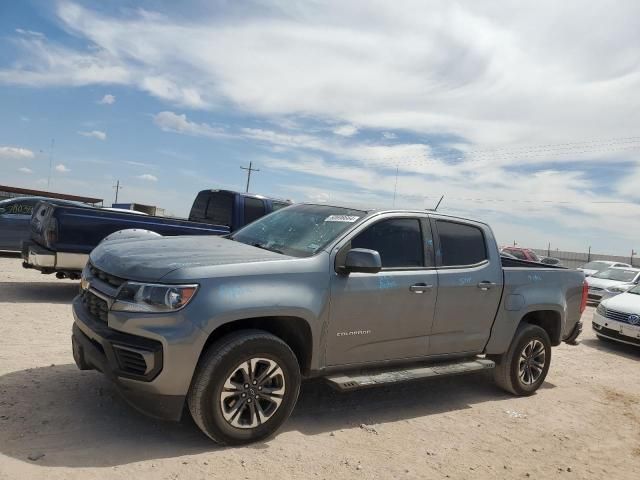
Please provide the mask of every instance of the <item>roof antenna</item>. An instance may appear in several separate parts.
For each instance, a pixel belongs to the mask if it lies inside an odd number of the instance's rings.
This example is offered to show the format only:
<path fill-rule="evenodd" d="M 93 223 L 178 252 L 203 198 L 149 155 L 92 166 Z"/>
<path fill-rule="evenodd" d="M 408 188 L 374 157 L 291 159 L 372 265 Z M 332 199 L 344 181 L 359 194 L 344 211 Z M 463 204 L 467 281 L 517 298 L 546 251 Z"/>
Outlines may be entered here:
<path fill-rule="evenodd" d="M 444 195 L 442 195 L 440 199 L 433 210 L 433 211 L 437 211 L 437 210 L 444 198 Z"/>

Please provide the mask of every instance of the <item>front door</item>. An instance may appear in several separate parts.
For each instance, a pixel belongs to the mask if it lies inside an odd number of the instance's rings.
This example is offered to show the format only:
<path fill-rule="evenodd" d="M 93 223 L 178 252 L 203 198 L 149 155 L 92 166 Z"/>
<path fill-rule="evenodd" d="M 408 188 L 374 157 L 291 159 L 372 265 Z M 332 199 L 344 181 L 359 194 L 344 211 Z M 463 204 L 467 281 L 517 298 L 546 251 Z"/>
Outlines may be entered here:
<path fill-rule="evenodd" d="M 362 226 L 340 250 L 339 256 L 352 248 L 366 248 L 379 251 L 383 268 L 378 274 L 362 273 L 352 273 L 348 275 L 333 273 L 331 281 L 331 300 L 326 357 L 328 366 L 364 363 L 426 356 L 428 348 L 428 335 L 432 325 L 437 293 L 438 281 L 431 253 L 432 240 L 428 222 L 416 217 L 399 218 L 395 217 L 372 221 Z"/>

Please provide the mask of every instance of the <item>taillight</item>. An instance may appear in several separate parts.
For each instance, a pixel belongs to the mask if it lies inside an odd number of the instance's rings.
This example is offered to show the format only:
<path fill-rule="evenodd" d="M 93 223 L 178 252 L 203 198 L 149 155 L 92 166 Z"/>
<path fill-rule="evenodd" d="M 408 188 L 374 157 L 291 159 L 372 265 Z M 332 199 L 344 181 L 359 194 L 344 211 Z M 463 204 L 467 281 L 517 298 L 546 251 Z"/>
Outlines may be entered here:
<path fill-rule="evenodd" d="M 587 305 L 588 295 L 588 284 L 586 280 L 583 283 L 582 298 L 581 300 L 580 311 L 581 315 L 585 310 Z"/>
<path fill-rule="evenodd" d="M 49 220 L 46 230 L 45 235 L 45 240 L 48 246 L 58 241 L 58 229 L 57 220 L 54 218 Z"/>

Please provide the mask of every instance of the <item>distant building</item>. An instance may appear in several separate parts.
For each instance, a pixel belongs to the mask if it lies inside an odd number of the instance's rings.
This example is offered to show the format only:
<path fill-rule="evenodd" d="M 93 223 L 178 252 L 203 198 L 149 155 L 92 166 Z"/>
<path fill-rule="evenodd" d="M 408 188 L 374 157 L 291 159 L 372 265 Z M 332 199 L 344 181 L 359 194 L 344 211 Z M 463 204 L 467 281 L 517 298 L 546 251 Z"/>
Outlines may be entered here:
<path fill-rule="evenodd" d="M 165 216 L 165 209 L 155 206 L 146 205 L 137 203 L 114 203 L 111 208 L 119 208 L 128 210 L 132 210 L 145 213 L 149 215 L 158 216 Z"/>
<path fill-rule="evenodd" d="M 29 189 L 0 185 L 0 200 L 11 198 L 29 196 L 37 196 L 51 198 L 74 201 L 89 204 L 96 206 L 102 206 L 104 199 L 76 195 L 59 193 Z"/>

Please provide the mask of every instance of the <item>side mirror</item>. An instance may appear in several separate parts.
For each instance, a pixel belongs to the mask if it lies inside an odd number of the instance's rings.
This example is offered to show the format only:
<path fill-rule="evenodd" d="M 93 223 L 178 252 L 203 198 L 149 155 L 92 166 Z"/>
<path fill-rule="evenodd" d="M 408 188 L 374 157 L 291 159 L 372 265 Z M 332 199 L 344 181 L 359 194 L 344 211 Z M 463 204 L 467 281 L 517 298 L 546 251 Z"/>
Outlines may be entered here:
<path fill-rule="evenodd" d="M 368 273 L 378 273 L 382 268 L 381 258 L 378 252 L 374 250 L 357 248 L 348 251 L 347 253 L 343 270 L 347 273 L 355 272 Z"/>

